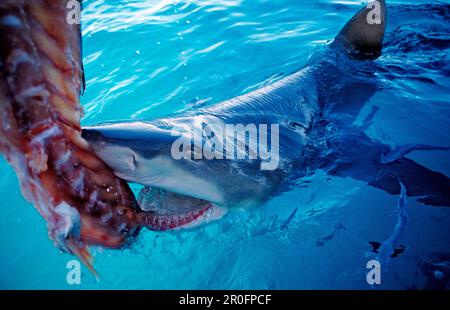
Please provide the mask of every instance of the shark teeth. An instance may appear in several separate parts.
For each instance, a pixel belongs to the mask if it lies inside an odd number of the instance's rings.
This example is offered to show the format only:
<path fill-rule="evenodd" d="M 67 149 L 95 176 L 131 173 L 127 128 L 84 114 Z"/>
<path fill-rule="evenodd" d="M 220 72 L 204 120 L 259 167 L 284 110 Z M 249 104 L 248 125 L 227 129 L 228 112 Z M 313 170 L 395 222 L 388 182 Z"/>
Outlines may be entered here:
<path fill-rule="evenodd" d="M 184 226 L 192 223 L 198 219 L 214 206 L 210 204 L 205 206 L 198 209 L 193 210 L 188 213 L 168 216 L 155 213 L 151 214 L 146 217 L 146 225 L 149 229 L 157 231 L 163 231 L 172 230 L 184 227 Z"/>

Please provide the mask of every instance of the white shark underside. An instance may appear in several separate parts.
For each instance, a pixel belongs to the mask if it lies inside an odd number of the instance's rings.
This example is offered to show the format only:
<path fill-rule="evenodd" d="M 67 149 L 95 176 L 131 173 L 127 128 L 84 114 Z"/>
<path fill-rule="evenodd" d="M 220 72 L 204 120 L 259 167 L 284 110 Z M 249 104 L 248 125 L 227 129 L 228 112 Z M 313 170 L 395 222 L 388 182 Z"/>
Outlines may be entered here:
<path fill-rule="evenodd" d="M 442 174 L 430 170 L 404 157 L 409 152 L 416 149 L 436 149 L 429 146 L 410 146 L 391 151 L 389 147 L 367 137 L 363 132 L 370 121 L 370 116 L 361 128 L 351 125 L 365 103 L 376 91 L 376 64 L 373 60 L 380 54 L 385 30 L 385 1 L 378 1 L 379 23 L 367 23 L 367 16 L 373 13 L 373 7 L 366 7 L 353 17 L 330 45 L 314 56 L 307 67 L 271 85 L 213 106 L 173 117 L 145 122 L 131 122 L 101 125 L 83 128 L 83 137 L 89 141 L 99 157 L 107 163 L 120 178 L 148 186 L 141 198 L 141 208 L 171 215 L 196 213 L 198 220 L 200 210 L 211 212 L 214 206 L 223 208 L 258 206 L 280 191 L 291 180 L 321 169 L 332 175 L 352 177 L 393 194 L 400 193 L 400 182 L 405 185 L 408 195 L 419 197 L 423 203 L 439 206 L 450 206 L 450 180 Z M 172 134 L 175 127 L 181 135 L 192 134 L 192 120 L 208 123 L 219 121 L 225 124 L 279 124 L 279 153 L 277 170 L 261 170 L 261 160 L 211 159 L 175 159 L 171 151 L 177 137 Z M 372 79 L 354 78 L 363 75 Z M 181 226 L 172 223 L 172 227 Z"/>

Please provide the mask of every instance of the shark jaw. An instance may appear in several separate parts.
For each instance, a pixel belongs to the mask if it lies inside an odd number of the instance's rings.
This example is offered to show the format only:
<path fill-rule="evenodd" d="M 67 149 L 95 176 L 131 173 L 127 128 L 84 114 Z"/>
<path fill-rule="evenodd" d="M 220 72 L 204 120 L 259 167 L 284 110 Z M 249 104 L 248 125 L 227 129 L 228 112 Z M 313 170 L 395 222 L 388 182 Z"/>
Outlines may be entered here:
<path fill-rule="evenodd" d="M 145 187 L 141 191 L 139 195 L 138 203 L 141 209 L 152 216 L 147 216 L 145 223 L 147 227 L 153 230 L 160 231 L 197 228 L 195 227 L 220 219 L 227 213 L 227 209 L 213 204 L 205 200 L 177 194 L 156 188 Z"/>

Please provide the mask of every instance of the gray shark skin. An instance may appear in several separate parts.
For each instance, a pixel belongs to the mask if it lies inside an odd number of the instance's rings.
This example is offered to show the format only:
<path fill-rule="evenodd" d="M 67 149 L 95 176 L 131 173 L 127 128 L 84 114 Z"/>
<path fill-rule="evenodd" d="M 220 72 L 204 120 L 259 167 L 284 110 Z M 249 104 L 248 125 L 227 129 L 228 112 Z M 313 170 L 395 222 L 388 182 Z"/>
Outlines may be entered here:
<path fill-rule="evenodd" d="M 368 24 L 365 17 L 370 13 L 370 8 L 365 7 L 353 17 L 337 36 L 334 41 L 314 56 L 305 68 L 266 87 L 212 106 L 172 117 L 144 122 L 132 122 L 105 124 L 83 128 L 83 137 L 91 144 L 98 156 L 114 170 L 117 176 L 127 181 L 138 183 L 176 195 L 207 201 L 219 207 L 252 207 L 260 205 L 281 191 L 292 185 L 292 181 L 321 169 L 332 175 L 357 179 L 392 194 L 400 194 L 400 182 L 405 185 L 409 197 L 419 197 L 422 203 L 437 206 L 450 206 L 450 180 L 445 175 L 430 170 L 404 157 L 411 149 L 434 150 L 434 147 L 410 146 L 404 151 L 395 150 L 371 139 L 364 133 L 376 111 L 370 115 L 362 126 L 356 127 L 352 124 L 365 103 L 377 90 L 375 58 L 380 55 L 386 22 L 386 1 L 379 1 L 381 8 L 381 24 Z M 219 119 L 227 124 L 279 124 L 279 164 L 276 170 L 260 170 L 261 160 L 212 159 L 174 159 L 171 154 L 171 147 L 178 137 L 171 134 L 173 128 L 188 128 L 194 117 L 201 120 Z"/>

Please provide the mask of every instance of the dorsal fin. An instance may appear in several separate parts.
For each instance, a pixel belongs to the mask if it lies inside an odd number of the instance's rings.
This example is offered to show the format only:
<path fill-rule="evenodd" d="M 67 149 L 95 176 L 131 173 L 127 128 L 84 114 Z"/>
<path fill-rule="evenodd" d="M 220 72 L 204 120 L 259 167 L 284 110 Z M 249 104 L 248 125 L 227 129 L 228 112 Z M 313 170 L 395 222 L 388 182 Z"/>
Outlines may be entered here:
<path fill-rule="evenodd" d="M 362 9 L 348 22 L 335 39 L 335 43 L 339 43 L 349 50 L 352 56 L 361 59 L 377 58 L 381 53 L 386 24 L 386 4 L 385 0 L 374 0 L 376 1 L 371 1 Z"/>

